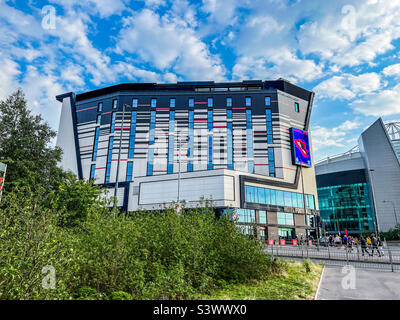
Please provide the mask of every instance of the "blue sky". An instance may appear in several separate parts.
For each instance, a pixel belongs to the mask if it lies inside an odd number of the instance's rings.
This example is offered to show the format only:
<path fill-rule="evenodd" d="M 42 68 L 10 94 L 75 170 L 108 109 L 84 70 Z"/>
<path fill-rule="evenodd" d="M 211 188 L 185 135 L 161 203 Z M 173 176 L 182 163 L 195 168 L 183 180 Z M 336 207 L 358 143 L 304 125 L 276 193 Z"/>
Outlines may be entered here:
<path fill-rule="evenodd" d="M 0 1 L 0 100 L 20 87 L 25 91 L 31 108 L 57 129 L 61 106 L 55 99 L 55 95 L 70 91 L 81 92 L 122 82 L 173 82 L 185 80 L 202 80 L 231 81 L 251 79 L 274 79 L 282 77 L 317 93 L 310 125 L 315 160 L 347 150 L 356 145 L 359 134 L 381 115 L 385 121 L 400 119 L 400 60 L 400 0 L 331 1 L 309 0 L 174 0 L 92 0 Z"/>

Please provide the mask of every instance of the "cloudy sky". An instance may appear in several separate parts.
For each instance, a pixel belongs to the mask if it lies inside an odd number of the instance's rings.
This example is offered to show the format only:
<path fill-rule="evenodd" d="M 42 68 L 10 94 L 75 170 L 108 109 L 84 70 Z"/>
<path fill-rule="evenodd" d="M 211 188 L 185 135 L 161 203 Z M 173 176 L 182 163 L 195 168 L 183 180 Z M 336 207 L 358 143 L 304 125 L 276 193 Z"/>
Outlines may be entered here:
<path fill-rule="evenodd" d="M 329 1 L 313 0 L 122 0 L 60 0 L 38 1 L 0 0 L 0 100 L 20 86 L 25 92 L 31 108 L 57 129 L 61 105 L 54 99 L 57 94 L 72 91 L 77 93 L 122 82 L 173 82 L 185 80 L 205 80 L 226 81 L 285 78 L 305 88 L 317 92 L 311 123 L 315 160 L 347 150 L 356 145 L 359 134 L 380 115 L 386 122 L 400 118 L 400 0 Z"/>

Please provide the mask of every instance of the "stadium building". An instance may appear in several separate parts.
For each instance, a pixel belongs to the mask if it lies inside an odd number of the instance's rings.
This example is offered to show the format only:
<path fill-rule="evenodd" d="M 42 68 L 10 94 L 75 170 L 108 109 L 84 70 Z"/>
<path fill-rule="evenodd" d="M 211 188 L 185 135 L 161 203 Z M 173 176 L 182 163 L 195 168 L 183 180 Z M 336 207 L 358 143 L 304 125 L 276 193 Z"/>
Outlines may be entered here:
<path fill-rule="evenodd" d="M 197 206 L 202 198 L 212 200 L 219 212 L 229 211 L 250 233 L 255 229 L 249 226 L 256 224 L 258 236 L 271 239 L 286 238 L 290 239 L 300 235 L 316 234 L 316 228 L 312 226 L 313 217 L 318 214 L 317 192 L 308 131 L 314 93 L 281 79 L 274 81 L 250 81 L 223 83 L 207 82 L 179 82 L 175 84 L 137 83 L 120 84 L 79 94 L 71 92 L 55 97 L 63 103 L 57 141 L 57 145 L 63 149 L 62 167 L 70 170 L 82 179 L 94 179 L 96 183 L 110 189 L 109 195 L 115 195 L 119 205 L 124 210 L 133 211 L 139 208 L 156 209 L 166 204 L 186 201 L 186 206 Z"/>
<path fill-rule="evenodd" d="M 318 161 L 315 166 L 318 194 L 323 231 L 331 234 L 347 232 L 351 234 L 359 234 L 365 232 L 386 232 L 400 222 L 400 165 L 398 154 L 398 132 L 393 127 L 393 123 L 385 125 L 380 117 L 361 134 L 358 140 L 358 145 L 347 152 Z"/>

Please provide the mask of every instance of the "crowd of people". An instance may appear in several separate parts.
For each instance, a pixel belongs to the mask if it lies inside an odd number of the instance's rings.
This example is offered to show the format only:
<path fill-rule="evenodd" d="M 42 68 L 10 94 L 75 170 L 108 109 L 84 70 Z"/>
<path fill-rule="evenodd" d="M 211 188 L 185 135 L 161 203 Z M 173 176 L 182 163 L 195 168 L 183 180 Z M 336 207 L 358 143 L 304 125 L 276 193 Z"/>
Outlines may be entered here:
<path fill-rule="evenodd" d="M 366 255 L 373 256 L 375 251 L 379 257 L 384 256 L 383 247 L 383 242 L 380 238 L 376 236 L 372 233 L 371 235 L 364 238 L 363 236 L 358 237 L 354 236 L 350 236 L 344 235 L 342 238 L 339 234 L 327 236 L 321 239 L 330 246 L 335 247 L 341 248 L 345 248 L 349 253 L 352 252 L 354 247 L 358 246 L 361 248 L 362 256 Z"/>

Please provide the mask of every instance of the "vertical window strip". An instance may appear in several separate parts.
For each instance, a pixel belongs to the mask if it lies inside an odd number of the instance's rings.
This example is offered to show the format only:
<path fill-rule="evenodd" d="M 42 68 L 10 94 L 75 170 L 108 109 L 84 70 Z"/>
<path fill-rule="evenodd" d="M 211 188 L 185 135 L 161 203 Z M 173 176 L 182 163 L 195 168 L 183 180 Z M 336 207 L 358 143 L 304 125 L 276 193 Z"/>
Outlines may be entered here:
<path fill-rule="evenodd" d="M 133 163 L 134 162 L 131 161 L 127 162 L 127 166 L 126 181 L 131 182 L 133 177 Z"/>
<path fill-rule="evenodd" d="M 112 155 L 113 145 L 114 137 L 110 137 L 109 140 L 108 154 L 107 159 L 106 171 L 105 178 L 105 183 L 109 183 L 110 179 L 110 175 L 112 159 Z"/>
<path fill-rule="evenodd" d="M 95 169 L 96 165 L 94 164 L 91 165 L 90 176 L 90 180 L 94 180 L 95 176 Z"/>
<path fill-rule="evenodd" d="M 102 112 L 103 108 L 103 103 L 102 102 L 98 103 L 97 113 L 98 112 Z"/>
<path fill-rule="evenodd" d="M 100 127 L 97 127 L 95 130 L 94 144 L 93 149 L 93 154 L 92 161 L 96 161 L 97 156 L 98 144 L 99 135 Z"/>
<path fill-rule="evenodd" d="M 118 100 L 116 99 L 114 99 L 113 102 L 113 109 L 116 109 L 118 104 Z"/>
<path fill-rule="evenodd" d="M 173 171 L 174 149 L 174 138 L 175 120 L 175 111 L 170 111 L 169 131 L 168 150 L 168 156 L 167 173 L 172 175 Z"/>
<path fill-rule="evenodd" d="M 252 106 L 251 105 L 251 97 L 246 97 L 245 99 L 245 103 L 246 107 Z"/>
<path fill-rule="evenodd" d="M 271 109 L 266 109 L 266 120 L 267 138 L 267 143 L 269 144 L 273 144 L 273 138 L 272 121 L 272 114 Z"/>
<path fill-rule="evenodd" d="M 253 156 L 253 136 L 252 123 L 252 119 L 251 110 L 246 110 L 246 119 L 247 137 L 247 141 L 248 159 L 249 157 L 248 164 L 248 169 L 249 173 L 254 173 L 254 160 L 252 160 Z"/>
<path fill-rule="evenodd" d="M 233 169 L 233 135 L 232 116 L 232 110 L 227 110 L 227 151 L 228 169 L 234 170 Z"/>
<path fill-rule="evenodd" d="M 175 107 L 175 98 L 170 98 L 170 107 L 173 108 Z"/>
<path fill-rule="evenodd" d="M 213 107 L 213 98 L 208 98 L 208 107 Z"/>
<path fill-rule="evenodd" d="M 192 172 L 193 170 L 193 160 L 194 140 L 194 111 L 190 110 L 189 113 L 189 123 L 188 142 L 188 156 L 187 154 L 188 160 L 188 165 L 187 170 L 188 172 Z"/>
<path fill-rule="evenodd" d="M 267 96 L 266 98 L 265 96 L 265 106 L 270 106 L 271 104 L 271 98 Z"/>
<path fill-rule="evenodd" d="M 134 98 L 132 101 L 132 106 L 133 108 L 137 108 L 138 106 L 138 99 Z"/>
<path fill-rule="evenodd" d="M 130 134 L 129 141 L 128 158 L 130 159 L 134 158 L 135 141 L 136 129 L 136 111 L 134 111 L 133 113 L 132 111 L 131 118 Z"/>
<path fill-rule="evenodd" d="M 151 101 L 151 106 L 152 108 L 156 108 L 157 104 L 157 99 L 153 98 Z"/>
<path fill-rule="evenodd" d="M 268 148 L 268 160 L 269 170 L 269 174 L 271 177 L 275 177 L 275 163 L 274 152 L 274 148 Z"/>
<path fill-rule="evenodd" d="M 110 133 L 114 133 L 115 129 L 116 111 L 115 113 L 114 111 L 112 114 L 111 124 Z"/>
<path fill-rule="evenodd" d="M 226 106 L 228 107 L 232 107 L 232 98 L 231 97 L 227 97 L 226 100 Z"/>
<path fill-rule="evenodd" d="M 151 111 L 150 124 L 149 141 L 148 158 L 147 175 L 153 175 L 153 167 L 154 153 L 154 149 L 150 146 L 153 146 L 155 142 L 155 125 L 156 113 L 155 111 Z"/>
<path fill-rule="evenodd" d="M 189 104 L 188 102 L 189 106 L 190 107 L 194 107 L 194 98 L 189 98 Z"/>
<path fill-rule="evenodd" d="M 97 115 L 96 124 L 101 124 L 101 115 Z"/>
<path fill-rule="evenodd" d="M 213 128 L 213 112 L 214 111 L 210 110 L 208 112 L 208 129 L 209 133 L 208 140 L 208 163 L 207 168 L 208 170 L 212 170 L 213 168 L 213 159 L 212 161 L 213 154 L 212 150 L 213 146 L 212 132 Z"/>
<path fill-rule="evenodd" d="M 295 102 L 295 110 L 297 113 L 301 111 L 300 110 L 299 103 Z"/>

